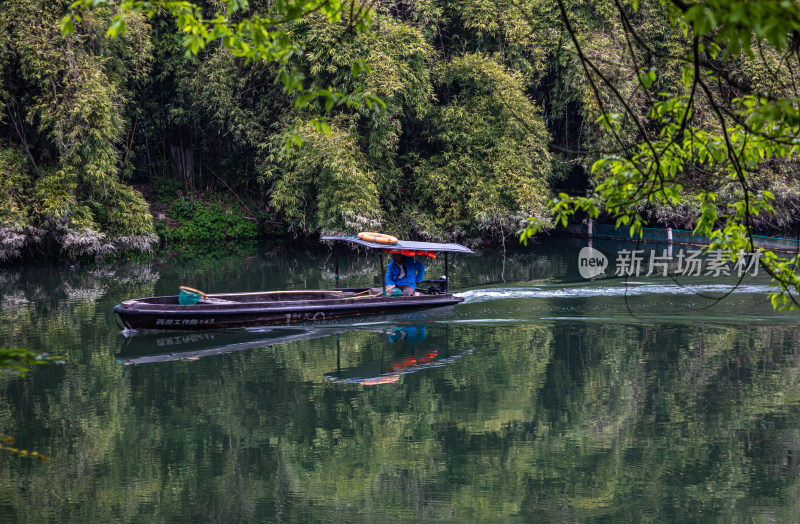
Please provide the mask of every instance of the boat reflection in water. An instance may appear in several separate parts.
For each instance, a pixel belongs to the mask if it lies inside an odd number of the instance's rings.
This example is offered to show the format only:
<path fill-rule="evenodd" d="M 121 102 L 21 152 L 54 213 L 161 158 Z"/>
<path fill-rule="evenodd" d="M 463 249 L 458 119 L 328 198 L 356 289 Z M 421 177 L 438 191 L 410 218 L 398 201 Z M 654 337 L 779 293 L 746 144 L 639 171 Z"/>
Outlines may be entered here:
<path fill-rule="evenodd" d="M 446 365 L 472 353 L 473 349 L 451 352 L 449 346 L 449 325 L 438 329 L 444 336 L 428 338 L 428 332 L 435 328 L 413 325 L 372 325 L 366 326 L 281 327 L 246 330 L 204 332 L 158 333 L 124 332 L 125 339 L 116 360 L 123 365 L 136 365 L 175 361 L 193 361 L 200 358 L 250 349 L 261 348 L 307 340 L 335 337 L 336 349 L 336 371 L 323 376 L 325 382 L 374 385 L 398 382 L 401 375 Z M 341 368 L 342 356 L 342 334 L 360 330 L 370 337 L 376 337 L 372 346 L 376 350 L 366 362 L 354 367 Z M 359 355 L 346 355 L 351 363 Z M 380 343 L 380 358 L 373 361 L 378 349 Z"/>
<path fill-rule="evenodd" d="M 427 328 L 423 326 L 397 326 L 378 331 L 383 334 L 383 349 L 380 360 L 366 363 L 356 367 L 343 369 L 339 364 L 341 360 L 341 347 L 337 336 L 337 372 L 324 375 L 324 379 L 331 382 L 368 385 L 378 385 L 398 382 L 401 375 L 446 365 L 462 357 L 473 353 L 473 348 L 451 354 L 449 347 L 449 328 L 445 326 L 445 342 L 443 346 L 435 348 L 426 347 L 422 344 L 427 335 Z"/>
<path fill-rule="evenodd" d="M 126 366 L 177 361 L 191 361 L 206 357 L 250 349 L 262 348 L 305 340 L 336 337 L 336 371 L 322 376 L 325 381 L 339 383 L 372 385 L 398 382 L 401 375 L 443 366 L 472 353 L 471 349 L 451 353 L 449 346 L 449 327 L 439 328 L 411 325 L 369 325 L 371 326 L 280 327 L 245 330 L 204 332 L 160 333 L 122 332 L 125 336 L 121 350 L 117 356 L 117 362 Z M 376 337 L 373 356 L 367 357 L 368 361 L 357 366 L 342 368 L 341 364 L 343 347 L 341 335 L 353 331 L 366 332 L 367 336 Z M 439 329 L 445 336 L 426 340 L 430 329 Z M 373 360 L 378 349 L 377 344 L 381 344 L 380 358 Z M 346 355 L 351 363 L 359 355 Z"/>
<path fill-rule="evenodd" d="M 241 330 L 206 332 L 156 333 L 138 333 L 134 331 L 122 332 L 125 337 L 121 351 L 117 356 L 117 361 L 124 365 L 133 365 L 181 360 L 195 360 L 199 358 L 255 348 L 259 348 L 305 340 L 321 338 L 349 331 L 352 328 L 300 327 L 277 327 L 254 330 Z"/>

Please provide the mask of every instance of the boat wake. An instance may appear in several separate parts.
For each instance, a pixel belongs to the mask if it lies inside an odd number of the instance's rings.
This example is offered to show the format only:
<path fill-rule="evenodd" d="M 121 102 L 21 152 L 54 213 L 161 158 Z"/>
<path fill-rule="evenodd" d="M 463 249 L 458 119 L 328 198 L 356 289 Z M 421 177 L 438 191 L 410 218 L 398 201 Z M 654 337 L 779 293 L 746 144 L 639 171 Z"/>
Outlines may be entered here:
<path fill-rule="evenodd" d="M 716 297 L 732 291 L 737 294 L 761 294 L 766 295 L 774 290 L 768 285 L 741 285 L 737 287 L 732 285 L 714 284 L 689 285 L 685 286 L 674 284 L 652 284 L 636 282 L 627 285 L 609 286 L 581 286 L 556 288 L 552 287 L 519 287 L 495 288 L 471 290 L 454 294 L 465 299 L 464 303 L 475 303 L 493 300 L 528 298 L 574 298 L 628 296 L 655 295 L 687 295 L 706 294 Z"/>

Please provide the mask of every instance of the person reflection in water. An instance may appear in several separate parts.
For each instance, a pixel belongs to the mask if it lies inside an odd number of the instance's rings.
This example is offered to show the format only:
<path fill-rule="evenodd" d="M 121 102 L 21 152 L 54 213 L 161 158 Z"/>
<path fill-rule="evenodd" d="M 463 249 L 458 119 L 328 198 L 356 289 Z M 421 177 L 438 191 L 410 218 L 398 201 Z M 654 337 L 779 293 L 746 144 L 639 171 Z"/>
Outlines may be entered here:
<path fill-rule="evenodd" d="M 394 295 L 413 296 L 417 285 L 424 281 L 425 267 L 422 263 L 415 260 L 413 256 L 407 256 L 402 253 L 392 253 L 392 260 L 388 265 L 385 278 L 386 290 L 386 296 Z M 379 288 L 375 288 L 375 292 L 383 291 Z"/>
<path fill-rule="evenodd" d="M 398 327 L 388 333 L 389 342 L 395 346 L 395 353 L 400 353 L 406 350 L 410 350 L 422 342 L 426 337 L 426 327 Z"/>
<path fill-rule="evenodd" d="M 436 360 L 438 353 L 437 349 L 423 348 L 422 344 L 426 336 L 426 327 L 404 327 L 395 328 L 387 333 L 388 339 L 392 345 L 394 356 L 385 361 L 383 373 L 397 373 L 410 372 L 417 369 L 421 366 L 427 366 Z"/>

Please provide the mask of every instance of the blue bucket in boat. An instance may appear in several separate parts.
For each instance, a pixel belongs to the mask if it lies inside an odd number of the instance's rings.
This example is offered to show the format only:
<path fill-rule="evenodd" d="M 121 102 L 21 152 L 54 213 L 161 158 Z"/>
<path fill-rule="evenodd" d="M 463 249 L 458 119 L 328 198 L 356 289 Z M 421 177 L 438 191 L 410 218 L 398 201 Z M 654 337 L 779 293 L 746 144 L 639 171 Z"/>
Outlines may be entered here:
<path fill-rule="evenodd" d="M 206 294 L 202 292 L 195 289 L 184 286 L 181 285 L 179 293 L 179 305 L 194 305 L 198 303 L 201 298 L 206 298 Z"/>

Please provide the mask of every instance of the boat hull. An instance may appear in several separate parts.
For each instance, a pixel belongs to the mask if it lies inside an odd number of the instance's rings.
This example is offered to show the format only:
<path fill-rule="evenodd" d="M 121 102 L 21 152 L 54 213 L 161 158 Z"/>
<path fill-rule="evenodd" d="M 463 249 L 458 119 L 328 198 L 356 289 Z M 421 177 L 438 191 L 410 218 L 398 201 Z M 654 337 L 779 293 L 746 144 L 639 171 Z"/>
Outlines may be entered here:
<path fill-rule="evenodd" d="M 406 297 L 351 297 L 359 290 L 320 290 L 296 292 L 276 292 L 208 295 L 213 300 L 221 300 L 225 303 L 201 303 L 193 305 L 179 305 L 177 296 L 153 297 L 126 301 L 113 309 L 126 328 L 141 330 L 202 330 L 291 324 L 301 322 L 310 322 L 366 315 L 374 315 L 453 305 L 462 302 L 463 298 L 447 293 Z"/>

